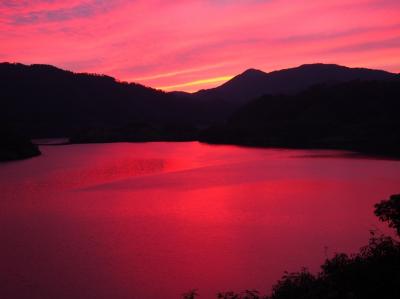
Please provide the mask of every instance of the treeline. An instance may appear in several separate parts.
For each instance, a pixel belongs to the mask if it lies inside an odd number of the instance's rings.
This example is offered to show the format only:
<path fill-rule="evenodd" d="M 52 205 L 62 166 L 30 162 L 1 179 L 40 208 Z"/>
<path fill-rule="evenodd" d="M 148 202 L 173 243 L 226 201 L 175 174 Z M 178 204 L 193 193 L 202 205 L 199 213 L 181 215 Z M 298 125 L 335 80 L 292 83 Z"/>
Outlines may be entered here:
<path fill-rule="evenodd" d="M 152 126 L 163 126 L 171 123 L 184 125 L 188 123 L 192 124 L 207 121 L 207 104 L 203 102 L 190 100 L 184 97 L 154 89 L 139 84 L 122 82 L 108 76 L 69 72 L 49 65 L 31 65 L 0 63 L 0 89 L 1 93 L 0 104 L 0 120 L 11 124 L 33 138 L 70 137 L 78 131 L 90 130 L 94 128 L 121 128 L 135 122 L 140 123 L 145 123 Z"/>
<path fill-rule="evenodd" d="M 99 127 L 99 126 L 88 128 L 75 130 L 70 139 L 70 142 L 75 143 L 97 143 L 120 142 L 138 142 L 161 141 L 192 141 L 197 140 L 199 130 L 193 125 L 189 123 L 182 123 L 184 122 L 176 123 L 152 124 L 141 122 L 132 122 L 126 125 L 117 127 Z"/>
<path fill-rule="evenodd" d="M 382 155 L 400 156 L 400 76 L 382 71 L 319 64 L 305 65 L 295 68 L 268 73 L 250 69 L 218 87 L 191 94 L 175 92 L 167 93 L 137 84 L 121 82 L 109 76 L 73 73 L 47 65 L 30 65 L 0 63 L 0 121 L 8 124 L 32 138 L 66 137 L 77 143 L 130 141 L 134 142 L 149 141 L 176 141 L 197 140 L 205 142 L 274 147 L 346 149 Z M 252 96 L 259 98 L 251 100 Z"/>
<path fill-rule="evenodd" d="M 318 85 L 298 94 L 292 95 L 266 95 L 252 101 L 236 111 L 225 124 L 213 126 L 201 133 L 200 140 L 205 142 L 275 147 L 345 149 L 371 153 L 400 156 L 400 77 L 392 80 L 372 81 L 355 81 L 331 85 Z"/>

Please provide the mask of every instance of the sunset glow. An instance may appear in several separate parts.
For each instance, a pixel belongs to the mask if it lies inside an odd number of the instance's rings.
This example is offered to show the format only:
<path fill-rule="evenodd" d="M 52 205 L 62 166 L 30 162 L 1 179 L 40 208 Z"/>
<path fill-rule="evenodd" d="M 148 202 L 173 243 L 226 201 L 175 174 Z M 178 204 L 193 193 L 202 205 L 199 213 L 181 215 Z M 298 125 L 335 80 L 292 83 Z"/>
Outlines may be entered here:
<path fill-rule="evenodd" d="M 218 85 L 249 68 L 255 68 L 267 71 L 291 67 L 306 63 L 320 62 L 383 69 L 394 72 L 400 72 L 400 0 L 328 0 L 324 1 L 262 0 L 235 1 L 219 0 L 173 0 L 169 1 L 153 0 L 72 0 L 68 1 L 46 0 L 21 1 L 17 0 L 0 1 L 0 61 L 50 64 L 73 71 L 103 73 L 125 81 L 131 81 L 168 91 L 175 90 L 193 91 Z"/>
<path fill-rule="evenodd" d="M 201 86 L 210 83 L 214 83 L 225 82 L 233 78 L 233 76 L 224 76 L 220 77 L 205 79 L 195 81 L 169 86 L 159 87 L 159 89 L 166 90 L 166 91 L 179 89 L 180 90 L 184 89 L 187 90 L 191 87 Z"/>

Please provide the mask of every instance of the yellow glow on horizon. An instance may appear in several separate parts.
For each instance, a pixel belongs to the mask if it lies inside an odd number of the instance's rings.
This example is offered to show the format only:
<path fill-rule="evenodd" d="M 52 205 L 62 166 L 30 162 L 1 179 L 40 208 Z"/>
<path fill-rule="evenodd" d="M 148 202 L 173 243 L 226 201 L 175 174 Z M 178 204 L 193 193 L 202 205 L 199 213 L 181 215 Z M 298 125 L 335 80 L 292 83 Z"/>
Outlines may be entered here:
<path fill-rule="evenodd" d="M 235 76 L 220 76 L 222 77 L 218 77 L 205 79 L 193 81 L 180 84 L 173 85 L 169 86 L 158 87 L 158 89 L 167 90 L 165 91 L 175 90 L 181 88 L 189 87 L 194 86 L 206 84 L 211 83 L 225 82 L 233 78 Z"/>
<path fill-rule="evenodd" d="M 139 81 L 148 80 L 153 80 L 161 78 L 170 77 L 191 73 L 194 73 L 218 68 L 230 65 L 231 63 L 224 62 L 224 63 L 209 65 L 201 67 L 193 68 L 191 68 L 169 72 L 158 74 L 141 77 L 137 77 L 130 80 L 135 82 Z"/>

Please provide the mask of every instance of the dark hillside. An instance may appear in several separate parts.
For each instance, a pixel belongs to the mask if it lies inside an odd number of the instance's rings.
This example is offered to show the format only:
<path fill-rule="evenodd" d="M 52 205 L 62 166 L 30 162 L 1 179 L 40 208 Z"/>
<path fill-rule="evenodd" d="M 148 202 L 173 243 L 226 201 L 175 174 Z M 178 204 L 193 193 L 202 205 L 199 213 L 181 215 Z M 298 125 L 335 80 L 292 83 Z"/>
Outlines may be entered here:
<path fill-rule="evenodd" d="M 306 148 L 332 148 L 356 150 L 366 152 L 395 155 L 400 156 L 400 78 L 384 81 L 355 81 L 333 85 L 320 85 L 296 95 L 267 95 L 250 102 L 232 115 L 225 125 L 215 126 L 205 131 L 200 139 L 204 141 L 215 143 L 229 143 L 256 146 L 268 146 Z"/>

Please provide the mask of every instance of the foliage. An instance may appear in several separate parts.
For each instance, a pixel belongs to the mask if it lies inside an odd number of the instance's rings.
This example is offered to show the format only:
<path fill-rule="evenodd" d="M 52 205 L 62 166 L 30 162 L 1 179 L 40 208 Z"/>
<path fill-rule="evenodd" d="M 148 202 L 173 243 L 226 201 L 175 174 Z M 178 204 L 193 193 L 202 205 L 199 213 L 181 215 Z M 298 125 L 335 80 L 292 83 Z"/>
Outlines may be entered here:
<path fill-rule="evenodd" d="M 343 253 L 338 253 L 324 262 L 319 273 L 313 275 L 305 268 L 298 272 L 285 272 L 284 276 L 274 285 L 270 296 L 262 296 L 256 291 L 245 291 L 241 293 L 230 292 L 222 292 L 217 294 L 217 299 L 340 299 L 344 298 L 353 299 L 359 298 L 366 299 L 370 298 L 391 299 L 400 298 L 400 242 L 392 237 L 381 235 L 377 235 L 372 230 L 369 243 L 356 254 L 350 255 Z M 389 200 L 385 200 L 375 205 L 375 213 L 381 221 L 385 221 L 399 233 L 400 229 L 400 194 L 391 196 Z"/>
<path fill-rule="evenodd" d="M 396 194 L 398 195 L 392 195 L 389 200 L 384 200 L 379 203 L 378 202 L 375 206 L 375 214 L 381 221 L 388 222 L 389 226 L 395 229 L 396 229 L 398 235 L 400 235 L 400 194 Z"/>
<path fill-rule="evenodd" d="M 217 293 L 217 298 L 220 299 L 261 299 L 259 292 L 256 290 L 246 290 L 240 293 L 236 293 L 231 291 L 225 292 L 221 292 Z"/>
<path fill-rule="evenodd" d="M 199 297 L 198 291 L 197 293 L 197 289 L 193 289 L 183 294 L 182 295 L 183 299 L 195 299 L 198 295 Z"/>

